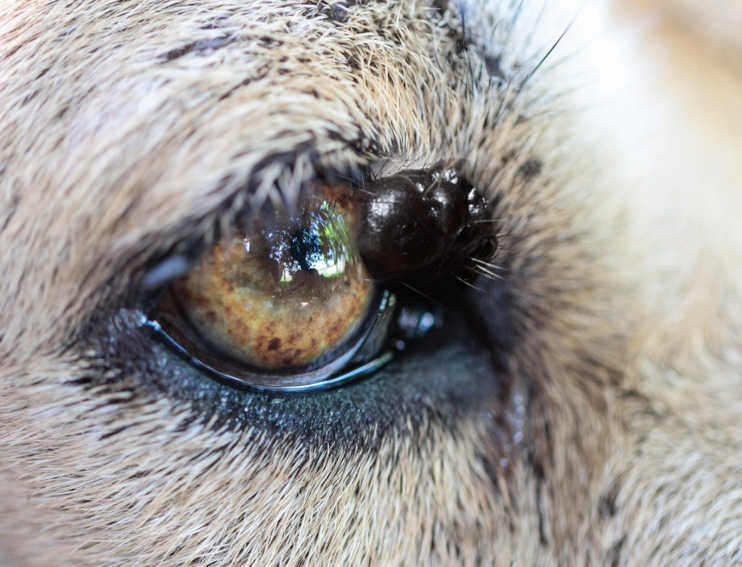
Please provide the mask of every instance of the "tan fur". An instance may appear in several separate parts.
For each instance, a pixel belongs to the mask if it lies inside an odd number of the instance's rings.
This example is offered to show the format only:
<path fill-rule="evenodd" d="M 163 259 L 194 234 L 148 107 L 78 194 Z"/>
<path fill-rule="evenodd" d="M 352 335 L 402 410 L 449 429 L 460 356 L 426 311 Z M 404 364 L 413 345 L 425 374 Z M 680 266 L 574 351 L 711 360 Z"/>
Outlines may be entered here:
<path fill-rule="evenodd" d="M 742 297 L 742 233 L 738 221 L 742 176 L 740 71 L 725 55 L 738 49 L 725 32 L 708 32 L 718 39 L 713 48 L 680 26 L 674 2 L 650 14 L 645 7 L 526 0 L 516 21 L 517 2 L 453 2 L 445 13 L 424 2 L 361 2 L 348 6 L 347 22 L 331 21 L 328 5 L 284 0 L 173 2 L 13 0 L 5 4 L 0 22 L 0 561 L 12 565 L 742 565 Z M 350 167 L 371 163 L 378 173 L 460 159 L 467 174 L 482 190 L 500 199 L 498 263 L 508 264 L 520 338 L 507 360 L 509 398 L 464 414 L 451 429 L 429 414 L 361 435 L 357 443 L 316 443 L 255 427 L 233 428 L 160 391 L 140 388 L 141 377 L 103 367 L 105 348 L 93 333 L 122 306 L 148 255 L 210 230 L 214 212 L 259 205 L 266 200 L 293 200 L 314 167 Z M 569 32 L 549 59 L 524 84 L 524 79 L 569 25 Z M 463 22 L 473 43 L 461 54 L 455 33 Z M 504 79 L 491 78 L 485 58 L 498 55 Z M 528 159 L 541 162 L 540 175 L 523 175 Z M 275 156 L 300 146 L 288 161 Z M 93 375 L 92 386 L 74 380 Z"/>

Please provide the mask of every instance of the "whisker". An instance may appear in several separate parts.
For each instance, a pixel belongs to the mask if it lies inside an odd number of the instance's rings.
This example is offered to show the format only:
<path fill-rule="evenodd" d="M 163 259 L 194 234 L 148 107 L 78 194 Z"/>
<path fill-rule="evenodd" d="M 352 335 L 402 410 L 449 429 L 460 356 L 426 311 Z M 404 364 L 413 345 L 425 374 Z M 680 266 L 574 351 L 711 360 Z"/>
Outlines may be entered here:
<path fill-rule="evenodd" d="M 485 293 L 485 290 L 475 285 L 461 277 L 457 275 L 455 277 L 460 283 L 464 284 L 473 289 L 479 292 Z"/>
<path fill-rule="evenodd" d="M 408 289 L 414 293 L 427 300 L 433 303 L 437 304 L 440 303 L 430 296 L 426 294 L 420 290 L 409 284 L 405 282 L 400 282 L 402 286 Z"/>
<path fill-rule="evenodd" d="M 474 266 L 469 268 L 474 272 L 478 274 L 492 279 L 503 280 L 504 278 L 500 275 L 485 268 L 481 266 Z"/>
<path fill-rule="evenodd" d="M 487 262 L 479 258 L 471 257 L 470 260 L 481 266 L 494 270 L 498 270 L 504 272 L 508 270 L 503 267 L 493 263 Z"/>
<path fill-rule="evenodd" d="M 575 16 L 567 25 L 564 30 L 545 54 L 523 80 L 520 84 L 517 90 L 520 92 L 535 74 L 539 70 L 561 42 L 571 28 L 575 21 L 577 16 Z"/>

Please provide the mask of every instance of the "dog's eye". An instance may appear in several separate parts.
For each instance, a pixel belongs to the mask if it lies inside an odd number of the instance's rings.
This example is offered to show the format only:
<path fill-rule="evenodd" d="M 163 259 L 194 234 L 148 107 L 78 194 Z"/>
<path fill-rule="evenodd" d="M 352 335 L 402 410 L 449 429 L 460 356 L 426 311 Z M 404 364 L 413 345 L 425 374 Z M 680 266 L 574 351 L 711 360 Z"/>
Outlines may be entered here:
<path fill-rule="evenodd" d="M 470 257 L 479 257 L 490 242 L 467 227 L 485 213 L 479 193 L 457 177 L 439 172 L 409 172 L 354 190 L 342 185 L 323 185 L 310 193 L 295 215 L 264 215 L 236 222 L 232 229 L 215 243 L 184 276 L 172 283 L 157 303 L 148 325 L 195 366 L 231 383 L 263 390 L 298 391 L 335 386 L 379 369 L 410 342 L 442 322 L 430 303 L 398 299 L 400 284 L 423 287 L 432 280 L 443 280 L 461 267 L 450 262 L 452 250 Z M 408 218 L 406 211 L 416 204 L 434 204 L 430 219 Z M 382 206 L 401 202 L 409 204 L 405 207 Z M 402 237 L 389 239 L 401 229 Z"/>

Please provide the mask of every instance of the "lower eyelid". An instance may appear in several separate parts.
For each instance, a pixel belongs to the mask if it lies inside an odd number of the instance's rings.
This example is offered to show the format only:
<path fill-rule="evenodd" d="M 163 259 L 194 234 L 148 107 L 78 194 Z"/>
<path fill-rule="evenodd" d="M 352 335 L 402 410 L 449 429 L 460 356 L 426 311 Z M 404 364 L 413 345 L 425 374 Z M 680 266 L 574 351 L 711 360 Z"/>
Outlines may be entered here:
<path fill-rule="evenodd" d="M 245 390 L 220 383 L 186 362 L 163 345 L 142 334 L 142 313 L 122 312 L 118 321 L 94 336 L 93 350 L 98 353 L 97 365 L 103 365 L 124 378 L 120 385 L 161 401 L 163 396 L 177 406 L 185 404 L 193 418 L 236 430 L 253 429 L 264 431 L 277 438 L 300 439 L 303 443 L 373 448 L 381 433 L 428 421 L 455 421 L 482 410 L 490 411 L 499 404 L 507 377 L 492 367 L 492 352 L 472 332 L 465 313 L 456 309 L 450 332 L 433 334 L 430 344 L 412 348 L 405 358 L 392 361 L 368 378 L 343 388 L 316 393 L 281 395 Z"/>

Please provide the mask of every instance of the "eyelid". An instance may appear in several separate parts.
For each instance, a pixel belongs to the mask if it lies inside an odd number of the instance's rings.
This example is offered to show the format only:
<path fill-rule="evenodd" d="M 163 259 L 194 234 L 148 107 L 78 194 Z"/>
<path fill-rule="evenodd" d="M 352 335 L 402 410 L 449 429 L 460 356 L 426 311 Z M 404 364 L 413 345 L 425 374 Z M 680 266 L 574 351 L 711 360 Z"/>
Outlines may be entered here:
<path fill-rule="evenodd" d="M 151 247 L 160 250 L 151 257 L 158 258 L 154 266 L 146 267 L 139 279 L 139 286 L 142 292 L 147 293 L 161 288 L 185 274 L 193 267 L 204 247 L 204 241 L 213 239 L 209 238 L 209 233 L 213 235 L 229 226 L 236 216 L 249 217 L 252 211 L 257 214 L 259 207 L 252 203 L 244 189 L 225 197 L 221 204 L 198 215 L 185 217 L 172 228 L 150 234 L 147 239 L 152 242 Z M 362 191 L 365 185 L 381 175 L 390 176 L 414 164 L 411 160 L 386 158 L 373 160 L 369 163 L 351 163 L 339 168 L 318 165 L 315 170 L 302 184 L 307 187 L 323 183 L 344 183 L 355 190 Z M 439 168 L 420 162 L 420 170 L 431 170 Z M 181 242 L 178 252 L 166 253 L 167 249 L 173 250 L 175 242 Z M 140 256 L 139 250 L 131 256 Z M 184 246 L 183 241 L 192 243 Z M 290 164 L 283 167 L 290 169 Z M 143 266 L 140 260 L 137 265 Z M 131 265 L 131 261 L 124 264 Z M 170 244 L 162 246 L 166 242 Z"/>
<path fill-rule="evenodd" d="M 179 344 L 168 337 L 167 341 L 174 348 L 183 356 L 189 358 L 191 364 L 225 380 L 231 383 L 242 387 L 246 386 L 253 390 L 292 393 L 296 393 L 329 389 L 343 384 L 347 384 L 356 379 L 376 371 L 391 361 L 395 355 L 395 350 L 386 350 L 365 364 L 355 367 L 338 375 L 330 373 L 330 377 L 323 380 L 300 385 L 284 386 L 277 388 L 266 387 L 254 384 L 248 384 L 243 380 L 235 376 L 217 370 L 212 367 L 189 356 Z M 167 335 L 156 321 L 147 320 L 143 323 L 163 337 L 167 337 Z M 340 368 L 345 365 L 355 352 L 349 352 L 349 357 L 343 360 L 338 359 Z"/>

